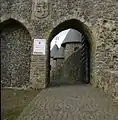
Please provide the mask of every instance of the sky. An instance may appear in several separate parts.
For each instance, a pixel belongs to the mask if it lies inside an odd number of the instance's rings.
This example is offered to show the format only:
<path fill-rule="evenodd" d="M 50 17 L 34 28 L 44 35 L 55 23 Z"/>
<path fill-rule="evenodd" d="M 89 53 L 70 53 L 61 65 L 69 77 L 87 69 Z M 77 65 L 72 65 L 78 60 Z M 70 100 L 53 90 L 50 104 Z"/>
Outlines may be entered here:
<path fill-rule="evenodd" d="M 58 47 L 60 48 L 61 44 L 65 38 L 69 30 L 68 28 L 67 30 L 65 30 L 56 35 L 51 42 L 51 50 L 55 44 L 55 41 L 58 41 L 56 42 Z"/>

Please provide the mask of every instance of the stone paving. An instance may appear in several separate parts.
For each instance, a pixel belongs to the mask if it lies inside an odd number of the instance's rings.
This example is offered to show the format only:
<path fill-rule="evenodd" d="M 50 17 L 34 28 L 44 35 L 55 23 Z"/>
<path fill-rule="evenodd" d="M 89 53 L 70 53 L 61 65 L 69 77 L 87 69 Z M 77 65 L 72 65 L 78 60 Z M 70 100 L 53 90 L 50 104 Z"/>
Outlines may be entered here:
<path fill-rule="evenodd" d="M 93 86 L 87 85 L 75 85 L 71 86 L 67 86 L 53 87 L 42 90 L 42 92 L 34 98 L 34 99 L 24 110 L 18 118 L 17 120 L 118 120 L 118 104 L 113 102 L 111 98 L 105 95 L 105 94 L 101 89 L 92 87 Z"/>

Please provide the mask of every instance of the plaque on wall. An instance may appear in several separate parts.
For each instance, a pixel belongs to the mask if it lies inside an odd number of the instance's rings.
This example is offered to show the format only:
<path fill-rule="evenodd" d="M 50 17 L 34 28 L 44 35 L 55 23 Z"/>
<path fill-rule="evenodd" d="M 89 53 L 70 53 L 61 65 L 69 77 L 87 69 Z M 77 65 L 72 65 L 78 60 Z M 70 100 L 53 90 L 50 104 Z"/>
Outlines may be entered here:
<path fill-rule="evenodd" d="M 44 39 L 34 39 L 33 50 L 33 54 L 38 55 L 45 55 L 45 50 L 46 40 Z"/>

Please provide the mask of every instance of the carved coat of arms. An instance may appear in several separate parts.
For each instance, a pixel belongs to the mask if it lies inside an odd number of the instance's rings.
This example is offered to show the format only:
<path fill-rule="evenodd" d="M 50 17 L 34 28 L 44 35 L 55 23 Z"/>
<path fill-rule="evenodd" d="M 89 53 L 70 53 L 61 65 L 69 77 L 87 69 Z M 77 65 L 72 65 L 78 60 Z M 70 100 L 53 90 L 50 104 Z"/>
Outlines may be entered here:
<path fill-rule="evenodd" d="M 32 16 L 34 19 L 38 18 L 38 19 L 47 17 L 49 14 L 49 5 L 48 1 L 44 0 L 36 0 L 33 4 L 32 12 Z"/>

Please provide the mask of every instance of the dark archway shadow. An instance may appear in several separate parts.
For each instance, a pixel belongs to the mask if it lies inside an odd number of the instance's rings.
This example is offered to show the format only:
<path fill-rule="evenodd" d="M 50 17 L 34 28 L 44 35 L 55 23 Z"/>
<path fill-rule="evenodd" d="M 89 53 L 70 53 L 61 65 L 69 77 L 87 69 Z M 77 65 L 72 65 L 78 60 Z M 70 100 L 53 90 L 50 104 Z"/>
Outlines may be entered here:
<path fill-rule="evenodd" d="M 9 19 L 4 21 L 0 23 L 0 33 L 2 30 L 3 29 L 7 26 L 10 26 L 14 24 L 18 24 L 23 27 L 26 31 L 28 31 L 26 27 L 20 22 L 12 18 Z M 30 33 L 29 32 L 29 34 L 30 34 Z"/>
<path fill-rule="evenodd" d="M 18 87 L 27 86 L 29 82 L 30 78 L 30 71 L 31 55 L 32 43 L 32 39 L 30 34 L 26 27 L 20 22 L 14 19 L 10 18 L 10 19 L 4 21 L 0 23 L 0 30 L 1 48 L 1 80 L 2 87 Z"/>
<path fill-rule="evenodd" d="M 56 27 L 54 28 L 50 34 L 48 40 L 47 39 L 46 55 L 47 53 L 46 58 L 47 56 L 46 61 L 46 78 L 47 86 L 49 85 L 50 81 L 50 44 L 53 38 L 59 33 L 64 30 L 70 29 L 71 28 L 76 30 L 82 33 L 85 37 L 85 39 L 88 41 L 86 41 L 89 47 L 89 62 L 90 64 L 89 69 L 90 73 L 89 71 L 90 81 L 91 81 L 92 68 L 93 68 L 92 64 L 94 57 L 93 59 L 93 55 L 92 52 L 93 54 L 93 49 L 95 46 L 93 42 L 92 32 L 90 30 L 84 23 L 78 20 L 74 19 L 69 19 L 71 20 L 67 20 L 61 23 Z"/>

